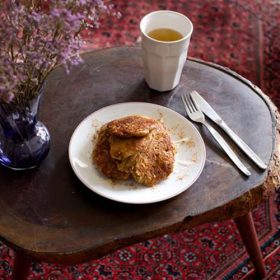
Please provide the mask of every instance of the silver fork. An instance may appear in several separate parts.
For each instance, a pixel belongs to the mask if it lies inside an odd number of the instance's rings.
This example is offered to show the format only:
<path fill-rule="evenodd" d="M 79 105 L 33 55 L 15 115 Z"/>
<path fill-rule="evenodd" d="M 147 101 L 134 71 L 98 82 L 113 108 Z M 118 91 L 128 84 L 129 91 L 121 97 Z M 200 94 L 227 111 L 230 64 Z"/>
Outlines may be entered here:
<path fill-rule="evenodd" d="M 205 120 L 205 116 L 204 115 L 192 98 L 187 94 L 181 96 L 187 113 L 190 119 L 194 121 L 202 124 L 206 126 L 209 131 L 222 148 L 229 157 L 233 162 L 245 175 L 250 176 L 251 174 L 249 170 L 246 167 L 240 160 L 231 148 L 219 133 Z"/>

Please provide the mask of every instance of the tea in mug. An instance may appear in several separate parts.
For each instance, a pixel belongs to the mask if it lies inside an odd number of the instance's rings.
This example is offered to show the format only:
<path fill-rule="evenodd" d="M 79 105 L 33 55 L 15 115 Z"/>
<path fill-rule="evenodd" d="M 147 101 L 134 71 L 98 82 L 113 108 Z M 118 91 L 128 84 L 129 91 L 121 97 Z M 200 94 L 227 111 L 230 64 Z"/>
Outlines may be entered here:
<path fill-rule="evenodd" d="M 169 42 L 170 41 L 175 41 L 179 40 L 183 38 L 183 35 L 180 33 L 172 29 L 166 28 L 160 28 L 152 30 L 148 34 L 148 36 L 156 40 L 161 41 Z"/>

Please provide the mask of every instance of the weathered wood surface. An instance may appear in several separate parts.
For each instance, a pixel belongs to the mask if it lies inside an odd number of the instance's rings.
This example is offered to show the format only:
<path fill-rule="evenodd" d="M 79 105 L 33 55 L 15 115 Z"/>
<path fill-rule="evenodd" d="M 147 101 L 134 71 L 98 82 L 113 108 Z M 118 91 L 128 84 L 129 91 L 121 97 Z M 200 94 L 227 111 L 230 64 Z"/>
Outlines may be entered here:
<path fill-rule="evenodd" d="M 249 82 L 231 71 L 216 65 L 191 59 L 186 62 L 179 87 L 170 92 L 160 93 L 150 90 L 144 82 L 140 52 L 139 48 L 116 48 L 96 51 L 84 55 L 85 63 L 73 70 L 68 77 L 61 68 L 56 69 L 48 78 L 46 91 L 41 109 L 40 118 L 49 128 L 52 138 L 51 150 L 47 158 L 38 169 L 22 172 L 13 172 L 2 167 L 0 169 L 0 236 L 8 243 L 39 259 L 50 261 L 70 262 L 81 261 L 99 257 L 113 250 L 129 244 L 171 231 L 175 231 L 209 221 L 226 219 L 243 215 L 255 206 L 279 185 L 279 131 L 279 116 L 276 109 L 267 96 Z M 205 167 L 200 177 L 191 188 L 175 198 L 163 202 L 147 205 L 127 205 L 105 199 L 87 189 L 76 177 L 71 169 L 68 158 L 68 143 L 75 128 L 87 115 L 102 107 L 119 102 L 136 101 L 150 102 L 166 106 L 180 113 L 185 114 L 180 95 L 194 89 L 201 93 L 225 120 L 228 124 L 269 166 L 268 171 L 262 172 L 230 142 L 232 146 L 253 174 L 248 178 L 244 177 L 224 154 L 207 131 L 198 126 L 206 143 L 207 159 Z"/>

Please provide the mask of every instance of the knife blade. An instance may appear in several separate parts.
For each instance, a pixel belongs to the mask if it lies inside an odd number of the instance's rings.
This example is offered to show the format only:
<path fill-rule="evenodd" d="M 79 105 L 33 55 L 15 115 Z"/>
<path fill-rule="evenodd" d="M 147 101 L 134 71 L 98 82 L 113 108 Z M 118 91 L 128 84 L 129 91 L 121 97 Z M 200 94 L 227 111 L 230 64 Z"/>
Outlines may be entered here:
<path fill-rule="evenodd" d="M 192 91 L 190 94 L 204 114 L 208 117 L 226 132 L 228 135 L 237 145 L 258 167 L 265 170 L 268 167 L 251 148 L 232 130 L 223 120 L 218 114 L 202 96 L 196 91 Z"/>

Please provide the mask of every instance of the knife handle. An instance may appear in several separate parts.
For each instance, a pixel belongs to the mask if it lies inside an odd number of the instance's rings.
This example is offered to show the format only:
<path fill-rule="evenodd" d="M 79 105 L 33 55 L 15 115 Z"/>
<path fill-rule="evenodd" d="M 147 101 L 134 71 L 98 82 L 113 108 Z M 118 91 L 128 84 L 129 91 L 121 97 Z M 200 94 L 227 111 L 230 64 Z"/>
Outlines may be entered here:
<path fill-rule="evenodd" d="M 237 145 L 251 160 L 257 164 L 260 168 L 265 170 L 267 167 L 267 166 L 258 156 L 240 137 L 233 131 L 231 129 L 226 123 L 222 121 L 223 122 L 218 123 L 218 124 L 229 136 Z"/>
<path fill-rule="evenodd" d="M 250 172 L 246 167 L 240 160 L 231 148 L 224 139 L 210 124 L 205 121 L 204 124 L 212 135 L 220 145 L 229 157 L 233 162 L 246 176 L 250 176 L 251 174 Z"/>

